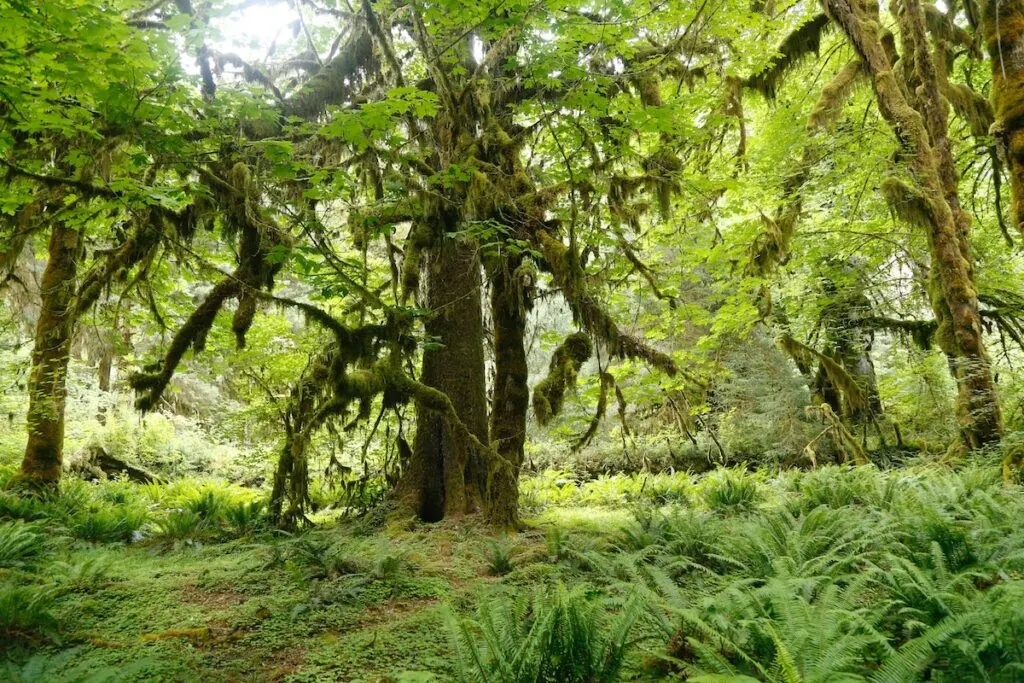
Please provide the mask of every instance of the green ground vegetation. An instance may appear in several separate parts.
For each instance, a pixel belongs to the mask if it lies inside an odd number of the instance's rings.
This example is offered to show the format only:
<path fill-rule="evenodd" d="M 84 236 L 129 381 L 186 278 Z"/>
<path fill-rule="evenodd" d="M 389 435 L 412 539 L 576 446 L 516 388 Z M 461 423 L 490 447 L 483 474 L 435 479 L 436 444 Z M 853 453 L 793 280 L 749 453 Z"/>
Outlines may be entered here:
<path fill-rule="evenodd" d="M 658 680 L 810 681 L 1019 680 L 1024 670 L 1024 528 L 1024 489 L 1002 481 L 997 459 L 952 471 L 921 461 L 896 470 L 829 466 L 813 471 L 757 472 L 726 468 L 698 478 L 683 473 L 608 476 L 581 483 L 565 472 L 548 471 L 523 481 L 522 498 L 529 529 L 515 536 L 494 537 L 476 521 L 386 523 L 379 511 L 291 535 L 269 529 L 260 500 L 245 489 L 212 479 L 145 485 L 116 481 L 95 484 L 66 479 L 59 498 L 35 502 L 0 495 L 0 628 L 4 634 L 5 681 L 135 680 L 140 681 L 541 681 Z"/>

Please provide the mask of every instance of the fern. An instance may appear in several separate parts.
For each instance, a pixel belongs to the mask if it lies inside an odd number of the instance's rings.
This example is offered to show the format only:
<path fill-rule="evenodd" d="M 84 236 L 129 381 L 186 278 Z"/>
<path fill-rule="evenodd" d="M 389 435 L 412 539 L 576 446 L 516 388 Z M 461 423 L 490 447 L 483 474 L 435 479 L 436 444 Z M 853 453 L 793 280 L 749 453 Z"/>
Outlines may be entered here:
<path fill-rule="evenodd" d="M 44 681 L 60 681 L 64 683 L 118 683 L 135 679 L 137 674 L 153 662 L 147 658 L 139 659 L 129 664 L 120 664 L 115 668 L 102 668 L 98 670 L 90 670 L 92 665 L 87 662 L 76 664 L 82 657 L 84 648 L 73 648 L 54 655 L 43 653 L 37 653 L 20 663 L 8 661 L 0 669 L 0 679 L 8 683 L 38 683 Z"/>
<path fill-rule="evenodd" d="M 616 681 L 633 643 L 629 639 L 629 634 L 643 610 L 643 603 L 638 593 L 623 605 L 615 621 L 608 623 L 603 602 L 589 598 L 583 588 L 568 590 L 560 584 L 549 591 L 539 592 L 532 597 L 500 598 L 481 604 L 476 621 L 460 621 L 452 616 L 448 618 L 449 629 L 457 655 L 457 668 L 462 681 L 494 681 L 504 683 L 542 683 L 550 681 L 563 681 L 567 683 L 610 683 Z"/>
<path fill-rule="evenodd" d="M 14 523 L 0 524 L 0 568 L 26 568 L 32 566 L 42 553 L 45 547 L 44 538 L 40 530 L 34 525 L 19 521 Z"/>
<path fill-rule="evenodd" d="M 963 615 L 955 617 L 949 617 L 930 628 L 918 637 L 907 642 L 885 661 L 883 665 L 871 679 L 873 683 L 904 683 L 911 680 L 915 680 L 933 656 L 935 649 L 971 623 L 974 615 Z"/>
<path fill-rule="evenodd" d="M 58 623 L 52 612 L 52 608 L 55 597 L 55 591 L 53 587 L 36 585 L 18 585 L 9 582 L 0 584 L 0 638 L 0 643 L 12 643 L 17 640 L 43 638 L 58 641 Z"/>

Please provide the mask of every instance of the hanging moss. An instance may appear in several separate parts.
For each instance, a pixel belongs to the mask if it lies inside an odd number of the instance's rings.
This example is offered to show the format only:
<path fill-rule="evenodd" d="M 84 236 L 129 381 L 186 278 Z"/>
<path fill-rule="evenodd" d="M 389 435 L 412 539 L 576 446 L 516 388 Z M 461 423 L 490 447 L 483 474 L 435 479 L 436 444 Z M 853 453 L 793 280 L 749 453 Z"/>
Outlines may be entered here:
<path fill-rule="evenodd" d="M 236 339 L 236 347 L 244 350 L 246 342 L 246 335 L 252 324 L 254 319 L 257 307 L 256 298 L 249 294 L 243 293 L 239 298 L 238 305 L 232 320 L 232 331 Z"/>
<path fill-rule="evenodd" d="M 938 325 L 934 320 L 910 320 L 889 318 L 880 316 L 867 316 L 859 319 L 859 323 L 866 328 L 876 330 L 883 330 L 908 338 L 914 345 L 923 350 L 930 350 Z"/>
<path fill-rule="evenodd" d="M 415 221 L 405 243 L 405 250 L 402 268 L 402 295 L 403 301 L 407 301 L 416 291 L 419 287 L 420 271 L 424 253 L 434 241 L 434 231 L 429 223 L 425 221 Z"/>
<path fill-rule="evenodd" d="M 843 107 L 848 100 L 859 77 L 864 74 L 862 64 L 858 58 L 847 63 L 822 90 L 818 100 L 808 120 L 808 129 L 822 129 L 832 124 L 838 119 Z"/>
<path fill-rule="evenodd" d="M 641 102 L 647 106 L 662 106 L 663 102 L 661 92 L 661 82 L 656 73 L 652 69 L 648 69 L 641 72 L 641 74 L 631 80 L 640 97 Z"/>
<path fill-rule="evenodd" d="M 959 83 L 951 83 L 947 80 L 942 83 L 942 93 L 945 98 L 959 118 L 967 122 L 970 128 L 972 135 L 978 138 L 984 138 L 988 136 L 994 120 L 994 115 L 990 101 L 965 84 Z"/>
<path fill-rule="evenodd" d="M 786 76 L 807 58 L 818 53 L 823 35 L 830 25 L 829 19 L 824 13 L 816 15 L 809 21 L 788 35 L 777 48 L 778 56 L 771 65 L 746 80 L 745 85 L 757 91 L 770 100 L 775 98 L 778 88 Z"/>
<path fill-rule="evenodd" d="M 666 146 L 662 146 L 655 152 L 644 160 L 642 164 L 646 174 L 643 179 L 648 191 L 656 195 L 659 203 L 660 214 L 663 220 L 668 220 L 671 215 L 671 198 L 680 191 L 680 186 L 677 177 L 683 166 L 682 162 L 675 153 Z"/>
<path fill-rule="evenodd" d="M 352 27 L 349 39 L 339 50 L 337 56 L 322 67 L 315 76 L 305 83 L 298 93 L 283 103 L 282 112 L 285 116 L 296 116 L 311 119 L 321 114 L 327 106 L 342 104 L 350 97 L 357 83 L 361 82 L 360 72 L 371 73 L 376 70 L 376 57 L 370 32 L 364 22 L 360 21 Z"/>
<path fill-rule="evenodd" d="M 882 181 L 881 191 L 889 207 L 896 216 L 910 225 L 927 230 L 933 225 L 935 209 L 930 200 L 916 188 L 903 180 L 895 177 L 887 177 Z"/>
<path fill-rule="evenodd" d="M 852 412 L 869 407 L 869 403 L 863 389 L 855 378 L 838 362 L 834 358 L 796 340 L 789 334 L 784 333 L 777 338 L 777 342 L 780 348 L 788 355 L 802 368 L 809 368 L 815 363 L 819 364 L 821 371 L 825 373 L 830 383 L 840 391 L 843 397 L 843 404 Z"/>
<path fill-rule="evenodd" d="M 624 421 L 625 409 L 624 399 L 614 380 L 614 376 L 607 372 L 602 372 L 600 379 L 600 389 L 595 413 L 589 422 L 587 430 L 577 438 L 575 442 L 570 446 L 570 450 L 576 454 L 588 445 L 596 434 L 601 421 L 606 413 L 609 389 L 613 387 L 616 389 L 616 397 L 620 400 L 619 409 L 620 416 Z M 623 420 L 623 429 L 626 424 Z"/>
<path fill-rule="evenodd" d="M 562 410 L 566 390 L 575 387 L 578 373 L 583 364 L 589 360 L 593 352 L 593 347 L 588 334 L 578 332 L 568 336 L 554 352 L 549 367 L 548 375 L 536 385 L 533 395 L 533 405 L 536 418 L 541 425 L 545 425 Z"/>
<path fill-rule="evenodd" d="M 533 236 L 544 257 L 545 264 L 553 275 L 556 285 L 560 287 L 576 322 L 586 331 L 601 341 L 614 357 L 639 359 L 672 376 L 680 371 L 670 356 L 649 346 L 641 340 L 622 331 L 593 295 L 588 291 L 577 259 L 571 257 L 567 248 L 561 241 L 545 230 L 538 230 Z"/>
<path fill-rule="evenodd" d="M 816 465 L 816 455 L 812 445 L 822 436 L 828 434 L 847 460 L 851 460 L 858 466 L 869 465 L 871 463 L 864 448 L 854 435 L 848 430 L 839 417 L 827 403 L 823 403 L 816 406 L 808 406 L 807 411 L 809 415 L 815 415 L 821 418 L 829 427 L 804 447 L 804 452 Z"/>
<path fill-rule="evenodd" d="M 229 298 L 237 297 L 240 291 L 240 284 L 235 278 L 226 278 L 217 284 L 190 316 L 174 336 L 163 359 L 148 370 L 135 374 L 129 378 L 129 383 L 135 391 L 140 393 L 135 403 L 137 409 L 143 412 L 147 412 L 153 409 L 161 397 L 185 353 L 191 348 L 200 351 L 204 346 L 206 336 L 218 312 Z"/>

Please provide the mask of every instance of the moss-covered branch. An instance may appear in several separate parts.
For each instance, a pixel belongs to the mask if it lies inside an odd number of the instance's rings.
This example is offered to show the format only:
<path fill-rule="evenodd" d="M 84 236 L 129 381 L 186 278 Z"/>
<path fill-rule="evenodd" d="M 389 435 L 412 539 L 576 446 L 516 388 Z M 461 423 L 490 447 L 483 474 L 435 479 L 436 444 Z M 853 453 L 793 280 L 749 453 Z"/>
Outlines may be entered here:
<path fill-rule="evenodd" d="M 548 375 L 536 385 L 533 395 L 533 406 L 535 415 L 540 425 L 545 425 L 561 412 L 566 390 L 575 387 L 579 370 L 590 358 L 594 350 L 588 334 L 578 332 L 568 336 L 555 350 L 550 361 Z"/>
<path fill-rule="evenodd" d="M 554 278 L 555 284 L 560 287 L 577 323 L 589 333 L 601 341 L 615 357 L 641 360 L 673 377 L 679 369 L 670 356 L 648 345 L 641 340 L 622 331 L 594 295 L 589 292 L 584 281 L 582 272 L 575 260 L 570 255 L 566 246 L 558 239 L 545 230 L 538 230 L 535 236 L 544 259 Z"/>

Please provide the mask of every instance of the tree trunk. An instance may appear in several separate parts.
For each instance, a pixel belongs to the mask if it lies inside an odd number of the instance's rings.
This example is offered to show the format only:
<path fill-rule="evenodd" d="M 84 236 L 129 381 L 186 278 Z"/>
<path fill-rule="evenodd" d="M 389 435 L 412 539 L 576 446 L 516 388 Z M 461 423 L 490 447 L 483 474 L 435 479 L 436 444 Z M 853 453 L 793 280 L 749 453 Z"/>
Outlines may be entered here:
<path fill-rule="evenodd" d="M 501 260 L 492 278 L 491 307 L 494 328 L 495 378 L 491 419 L 491 433 L 498 454 L 503 460 L 493 465 L 489 494 L 488 517 L 495 527 L 510 529 L 518 527 L 518 479 L 524 456 L 527 414 L 529 402 L 528 371 L 525 338 L 528 307 L 528 290 L 532 285 L 532 275 L 521 270 L 522 257 L 510 256 Z"/>
<path fill-rule="evenodd" d="M 1011 214 L 1017 229 L 1024 233 L 1024 4 L 1018 0 L 988 0 L 984 5 L 981 27 L 983 35 L 992 64 L 992 101 L 995 118 L 994 132 L 1004 157 L 1011 178 Z"/>
<path fill-rule="evenodd" d="M 62 470 L 67 372 L 74 325 L 74 298 L 77 274 L 77 263 L 81 250 L 80 237 L 77 231 L 58 223 L 53 228 L 50 238 L 48 260 L 41 282 L 41 308 L 36 330 L 29 387 L 29 407 L 27 415 L 28 439 L 21 470 L 26 482 L 40 488 L 55 487 L 59 482 Z"/>
<path fill-rule="evenodd" d="M 879 109 L 908 153 L 914 186 L 903 191 L 905 206 L 914 206 L 914 214 L 905 216 L 927 230 L 935 279 L 931 300 L 940 328 L 940 341 L 951 362 L 958 385 L 958 413 L 963 442 L 972 449 L 998 440 L 1003 427 L 989 360 L 984 346 L 969 243 L 970 218 L 960 208 L 957 176 L 948 135 L 946 107 L 940 95 L 930 44 L 925 32 L 923 10 L 918 0 L 903 0 L 898 16 L 904 47 L 900 72 L 914 81 L 900 85 L 881 41 L 877 9 L 869 11 L 857 0 L 825 0 L 829 12 L 860 55 L 873 84 Z M 941 334 L 945 324 L 949 333 Z"/>
<path fill-rule="evenodd" d="M 481 284 L 481 267 L 476 244 L 446 237 L 426 254 L 425 301 L 432 314 L 425 326 L 429 342 L 436 342 L 424 349 L 421 382 L 448 395 L 460 419 L 483 444 L 488 443 L 488 434 Z M 395 489 L 395 498 L 401 506 L 427 522 L 482 511 L 487 483 L 487 464 L 485 456 L 453 436 L 444 416 L 423 406 L 417 406 L 417 424 L 411 458 Z"/>
<path fill-rule="evenodd" d="M 113 370 L 113 344 L 107 341 L 103 341 L 98 367 L 98 383 L 100 392 L 107 395 L 111 390 L 111 385 Z M 101 396 L 97 412 L 96 419 L 100 425 L 106 425 L 107 417 L 107 396 Z"/>

